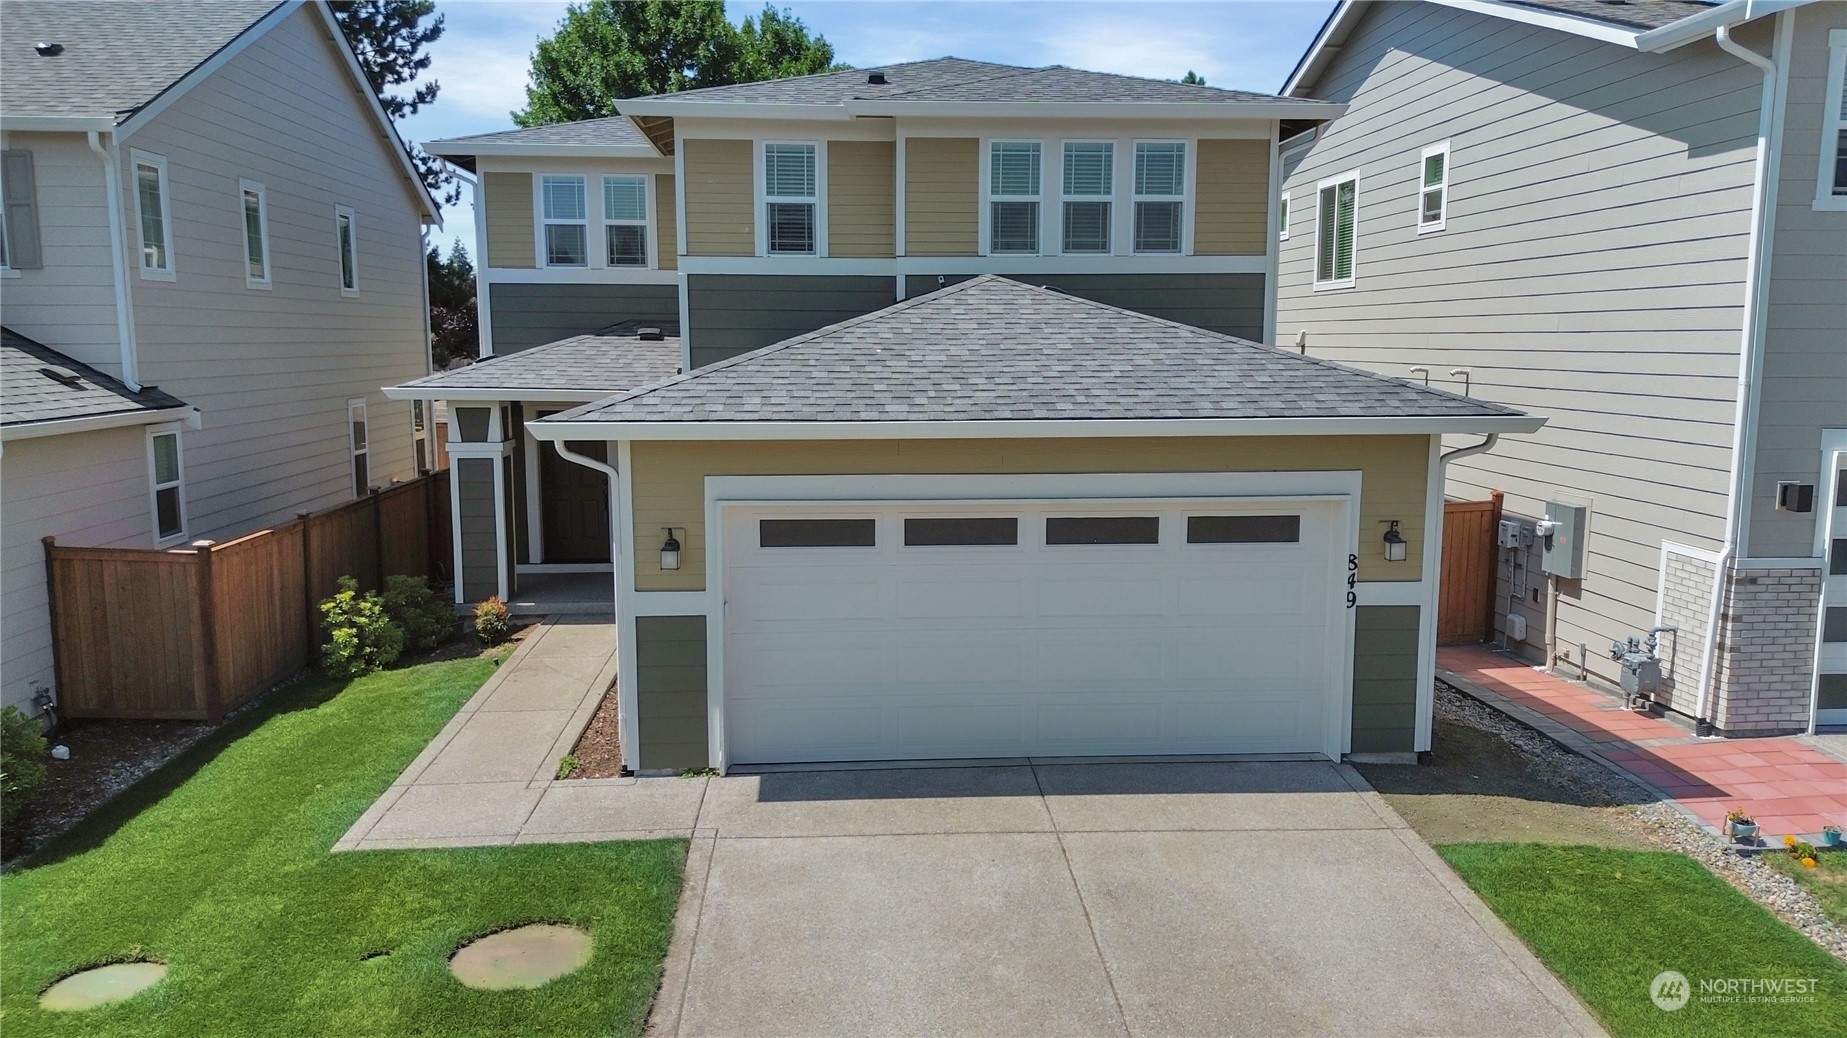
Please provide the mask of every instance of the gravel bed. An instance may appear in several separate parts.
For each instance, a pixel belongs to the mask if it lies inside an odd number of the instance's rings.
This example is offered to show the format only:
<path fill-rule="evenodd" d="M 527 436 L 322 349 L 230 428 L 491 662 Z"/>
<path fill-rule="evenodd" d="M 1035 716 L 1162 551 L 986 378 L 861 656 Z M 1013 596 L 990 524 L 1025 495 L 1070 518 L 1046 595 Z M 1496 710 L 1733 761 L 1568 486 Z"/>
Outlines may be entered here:
<path fill-rule="evenodd" d="M 1847 930 L 1826 919 L 1813 895 L 1796 881 L 1760 862 L 1757 854 L 1739 854 L 1722 839 L 1691 820 L 1670 803 L 1657 800 L 1652 794 L 1597 762 L 1574 753 L 1527 726 L 1438 681 L 1434 705 L 1438 717 L 1501 736 L 1519 749 L 1553 780 L 1612 804 L 1631 805 L 1636 830 L 1662 848 L 1690 856 L 1808 937 L 1837 958 L 1847 963 Z M 1784 853 L 1780 847 L 1759 853 Z"/>

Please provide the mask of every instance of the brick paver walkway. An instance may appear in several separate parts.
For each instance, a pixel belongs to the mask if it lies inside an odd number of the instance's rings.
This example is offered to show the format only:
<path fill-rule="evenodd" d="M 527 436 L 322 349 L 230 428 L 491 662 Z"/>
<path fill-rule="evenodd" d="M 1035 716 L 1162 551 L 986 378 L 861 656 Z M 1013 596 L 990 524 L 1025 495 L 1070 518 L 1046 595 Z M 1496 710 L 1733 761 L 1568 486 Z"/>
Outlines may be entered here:
<path fill-rule="evenodd" d="M 1615 766 L 1703 823 L 1719 829 L 1728 810 L 1741 805 L 1760 824 L 1760 835 L 1775 846 L 1786 833 L 1817 840 L 1823 824 L 1847 825 L 1847 764 L 1794 738 L 1701 739 L 1674 723 L 1628 711 L 1618 699 L 1554 676 L 1526 662 L 1479 647 L 1445 647 L 1438 650 L 1438 669 L 1490 693 L 1489 703 L 1564 740 L 1575 749 Z"/>

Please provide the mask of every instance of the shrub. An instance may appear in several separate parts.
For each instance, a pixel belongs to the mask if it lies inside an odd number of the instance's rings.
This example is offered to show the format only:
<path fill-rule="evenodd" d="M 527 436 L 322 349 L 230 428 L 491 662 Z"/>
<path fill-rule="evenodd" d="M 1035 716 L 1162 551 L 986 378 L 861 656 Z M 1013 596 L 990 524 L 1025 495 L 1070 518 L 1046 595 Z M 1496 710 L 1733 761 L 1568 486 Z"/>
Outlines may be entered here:
<path fill-rule="evenodd" d="M 359 593 L 356 580 L 351 577 L 340 577 L 338 593 L 320 603 L 323 627 L 330 638 L 322 649 L 324 667 L 329 675 L 343 679 L 355 678 L 381 670 L 396 660 L 404 649 L 405 631 L 387 615 L 383 600 L 376 592 Z"/>
<path fill-rule="evenodd" d="M 386 578 L 386 585 L 382 598 L 386 615 L 403 629 L 405 641 L 413 649 L 427 651 L 442 645 L 454 634 L 459 622 L 453 608 L 431 589 L 426 578 L 420 576 L 392 575 Z"/>
<path fill-rule="evenodd" d="M 48 747 L 42 724 L 35 718 L 25 715 L 14 705 L 7 705 L 0 713 L 0 823 L 10 822 L 44 780 L 46 773 L 45 761 Z"/>
<path fill-rule="evenodd" d="M 510 613 L 505 603 L 496 596 L 490 596 L 476 607 L 474 615 L 476 633 L 484 644 L 491 646 L 506 640 L 511 630 Z"/>

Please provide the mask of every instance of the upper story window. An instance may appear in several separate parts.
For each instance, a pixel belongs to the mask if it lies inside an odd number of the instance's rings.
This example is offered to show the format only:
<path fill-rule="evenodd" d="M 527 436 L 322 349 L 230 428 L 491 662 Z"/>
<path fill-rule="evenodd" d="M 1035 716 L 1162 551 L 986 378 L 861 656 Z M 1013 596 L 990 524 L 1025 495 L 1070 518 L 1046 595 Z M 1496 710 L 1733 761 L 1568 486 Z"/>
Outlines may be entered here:
<path fill-rule="evenodd" d="M 1063 147 L 1063 186 L 1062 199 L 1063 253 L 1106 254 L 1111 251 L 1112 202 L 1114 190 L 1114 144 L 1110 142 L 1067 141 Z"/>
<path fill-rule="evenodd" d="M 1816 197 L 1814 207 L 1818 209 L 1847 210 L 1847 29 L 1832 29 L 1829 33 L 1829 59 Z"/>
<path fill-rule="evenodd" d="M 1138 253 L 1178 253 L 1183 249 L 1182 235 L 1185 194 L 1186 146 L 1185 142 L 1164 142 L 1144 141 L 1136 143 L 1134 183 L 1134 251 Z"/>
<path fill-rule="evenodd" d="M 357 243 L 354 211 L 350 206 L 338 205 L 335 209 L 336 236 L 341 294 L 350 296 L 358 294 L 357 269 Z"/>
<path fill-rule="evenodd" d="M 1289 239 L 1290 205 L 1291 196 L 1289 192 L 1284 192 L 1279 196 L 1278 209 L 1278 239 L 1285 241 Z"/>
<path fill-rule="evenodd" d="M 174 275 L 167 162 L 164 157 L 138 151 L 131 151 L 140 239 L 140 271 L 144 278 L 171 280 Z"/>
<path fill-rule="evenodd" d="M 1039 252 L 1039 200 L 1041 189 L 1041 144 L 1036 141 L 995 141 L 990 144 L 989 223 L 989 252 L 996 254 L 1033 254 Z"/>
<path fill-rule="evenodd" d="M 1357 210 L 1357 173 L 1350 173 L 1321 182 L 1318 186 L 1316 217 L 1316 259 L 1314 285 L 1316 289 L 1351 287 L 1354 283 Z"/>
<path fill-rule="evenodd" d="M 818 198 L 817 147 L 814 143 L 766 143 L 763 147 L 764 173 L 764 223 L 767 253 L 774 255 L 815 255 L 817 251 L 817 202 Z"/>
<path fill-rule="evenodd" d="M 22 149 L 9 149 L 0 153 L 0 274 L 13 277 L 19 270 L 41 267 L 39 230 L 33 157 L 32 151 Z"/>
<path fill-rule="evenodd" d="M 648 213 L 647 206 L 647 178 L 639 175 L 611 175 L 603 177 L 603 218 L 605 226 L 606 264 L 611 267 L 646 267 L 648 263 L 647 240 Z"/>
<path fill-rule="evenodd" d="M 578 175 L 543 175 L 541 179 L 541 213 L 543 228 L 543 246 L 545 266 L 582 267 L 588 265 L 586 188 L 585 177 Z"/>
<path fill-rule="evenodd" d="M 1445 142 L 1422 149 L 1420 163 L 1420 195 L 1418 225 L 1419 233 L 1441 230 L 1445 228 L 1449 180 L 1449 143 Z"/>
<path fill-rule="evenodd" d="M 150 496 L 156 546 L 162 547 L 183 541 L 186 536 L 186 526 L 180 436 L 176 426 L 160 426 L 150 430 L 148 436 Z"/>
<path fill-rule="evenodd" d="M 245 273 L 247 286 L 253 288 L 268 288 L 271 284 L 269 257 L 267 221 L 266 193 L 262 183 L 240 178 L 240 198 L 246 266 Z"/>

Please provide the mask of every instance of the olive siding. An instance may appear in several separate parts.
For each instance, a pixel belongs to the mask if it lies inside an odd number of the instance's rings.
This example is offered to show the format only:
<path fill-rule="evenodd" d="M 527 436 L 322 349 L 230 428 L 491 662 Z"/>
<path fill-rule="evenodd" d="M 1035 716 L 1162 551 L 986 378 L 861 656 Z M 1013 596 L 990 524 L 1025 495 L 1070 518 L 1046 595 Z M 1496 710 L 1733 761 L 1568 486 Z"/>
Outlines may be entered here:
<path fill-rule="evenodd" d="M 686 281 L 691 362 L 696 368 L 892 305 L 895 285 L 891 277 L 819 275 L 688 275 Z"/>
<path fill-rule="evenodd" d="M 906 231 L 905 254 L 912 256 L 970 256 L 979 253 L 979 143 L 977 138 L 908 137 L 905 141 L 905 211 Z"/>
<path fill-rule="evenodd" d="M 704 482 L 707 475 L 956 474 L 1295 471 L 1362 471 L 1360 579 L 1370 581 L 1416 580 L 1420 575 L 1429 437 L 1418 436 L 1371 436 L 1363 437 L 1263 437 L 1071 439 L 682 442 L 635 441 L 631 446 L 632 499 L 637 591 L 705 589 L 706 548 Z M 680 570 L 662 571 L 658 565 L 660 529 L 670 526 L 683 531 Z M 1395 518 L 1410 546 L 1407 561 L 1386 563 L 1378 531 Z"/>
<path fill-rule="evenodd" d="M 708 766 L 706 617 L 700 616 L 641 616 L 635 618 L 637 717 L 640 751 L 639 770 L 681 770 Z"/>
<path fill-rule="evenodd" d="M 487 266 L 507 268 L 532 268 L 536 266 L 535 217 L 532 174 L 523 172 L 489 172 L 482 175 L 487 243 Z"/>
<path fill-rule="evenodd" d="M 460 546 L 462 571 L 459 577 L 466 601 L 478 601 L 498 593 L 498 555 L 496 543 L 496 519 L 494 495 L 494 459 L 472 458 L 452 459 L 452 476 L 455 480 L 459 506 L 457 538 Z"/>
<path fill-rule="evenodd" d="M 500 356 L 630 320 L 678 322 L 678 288 L 671 284 L 651 284 L 493 283 L 489 285 L 493 348 Z"/>
<path fill-rule="evenodd" d="M 755 205 L 752 142 L 747 140 L 693 139 L 680 140 L 687 221 L 687 254 L 694 256 L 749 256 L 755 253 Z"/>
<path fill-rule="evenodd" d="M 656 228 L 655 259 L 656 266 L 663 270 L 677 270 L 677 214 L 675 192 L 675 177 L 669 174 L 657 174 L 654 178 L 654 216 Z"/>
<path fill-rule="evenodd" d="M 1841 104 L 1840 95 L 1826 96 L 1830 30 L 1847 30 L 1847 3 L 1805 6 L 1784 16 L 1795 20 L 1791 50 L 1771 267 L 1750 522 L 1746 532 L 1746 554 L 1761 557 L 1805 557 L 1814 553 L 1814 525 L 1822 515 L 1776 510 L 1775 487 L 1778 481 L 1814 482 L 1820 470 L 1819 429 L 1847 427 L 1847 211 L 1814 209 L 1825 115 L 1829 104 Z"/>
<path fill-rule="evenodd" d="M 1269 242 L 1269 180 L 1270 142 L 1266 140 L 1199 140 L 1196 175 L 1194 251 L 1195 255 L 1266 255 Z"/>
<path fill-rule="evenodd" d="M 1463 390 L 1443 373 L 1467 367 L 1472 395 L 1548 417 L 1537 434 L 1503 437 L 1494 451 L 1452 464 L 1446 490 L 1454 498 L 1480 500 L 1501 489 L 1508 513 L 1533 519 L 1560 495 L 1591 503 L 1586 580 L 1563 582 L 1558 642 L 1599 646 L 1653 625 L 1663 539 L 1716 549 L 1724 528 L 1762 74 L 1703 39 L 1661 56 L 1433 4 L 1370 5 L 1315 87 L 1316 98 L 1350 106 L 1317 140 L 1283 152 L 1281 188 L 1293 196 L 1289 235 L 1280 247 L 1276 328 L 1281 342 L 1305 331 L 1311 355 L 1400 377 L 1425 366 L 1441 388 Z M 1359 176 L 1353 288 L 1314 290 L 1316 184 L 1353 171 Z M 1446 228 L 1418 234 L 1421 151 L 1442 141 L 1450 146 Z M 1761 22 L 1739 29 L 1741 42 L 1767 53 L 1770 34 Z M 1594 653 L 1588 668 L 1608 682 L 1620 675 Z M 1543 608 L 1521 593 L 1522 613 L 1539 625 Z"/>
<path fill-rule="evenodd" d="M 888 141 L 834 141 L 827 142 L 827 214 L 829 255 L 839 257 L 892 257 L 895 249 L 895 143 Z"/>
<path fill-rule="evenodd" d="M 1355 610 L 1352 739 L 1352 753 L 1413 752 L 1416 718 L 1420 615 L 1418 606 L 1363 606 Z"/>
<path fill-rule="evenodd" d="M 1034 274 L 1012 276 L 1017 280 L 1053 288 L 1099 302 L 1254 341 L 1264 340 L 1265 277 L 1259 274 Z M 913 275 L 906 277 L 906 298 L 927 293 L 942 286 L 966 280 L 970 275 Z"/>

